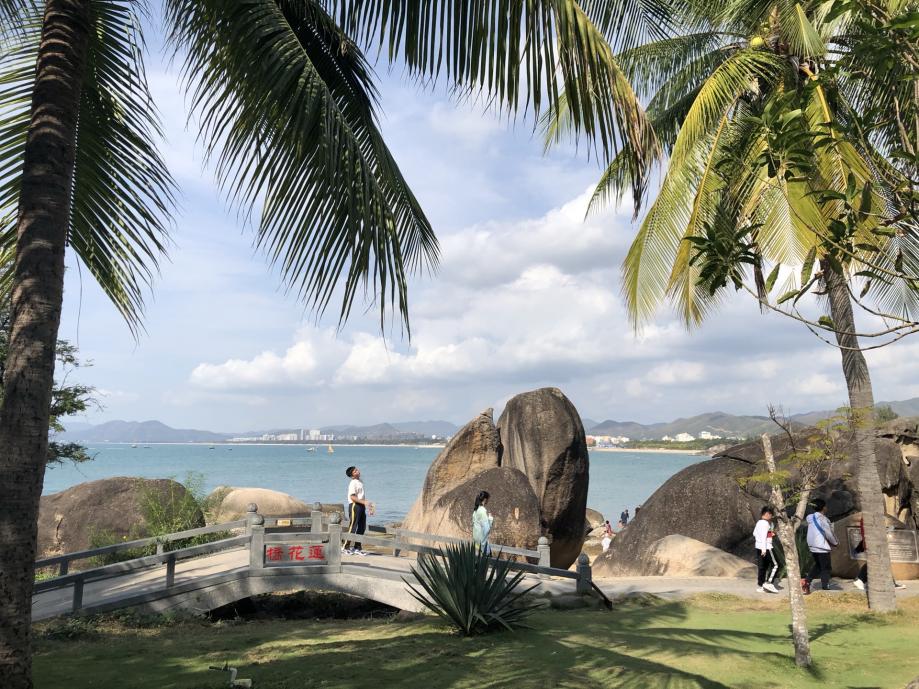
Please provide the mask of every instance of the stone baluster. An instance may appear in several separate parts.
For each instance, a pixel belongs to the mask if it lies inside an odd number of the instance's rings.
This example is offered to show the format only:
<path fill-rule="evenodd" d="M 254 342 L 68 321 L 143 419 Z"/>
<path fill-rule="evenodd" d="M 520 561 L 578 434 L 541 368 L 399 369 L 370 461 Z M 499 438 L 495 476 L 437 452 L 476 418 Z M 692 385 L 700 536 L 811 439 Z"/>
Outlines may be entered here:
<path fill-rule="evenodd" d="M 337 511 L 329 516 L 329 540 L 327 546 L 326 560 L 329 567 L 334 568 L 333 571 L 341 572 L 341 550 L 342 546 L 341 533 L 341 515 Z"/>
<path fill-rule="evenodd" d="M 317 533 L 322 532 L 322 506 L 320 502 L 315 502 L 313 505 L 311 515 L 311 527 L 310 529 L 311 533 Z"/>
<path fill-rule="evenodd" d="M 264 538 L 265 530 L 264 524 L 265 520 L 264 517 L 258 513 L 258 507 L 256 503 L 251 503 L 247 506 L 246 531 L 251 538 L 250 543 L 250 569 L 262 569 L 266 565 L 264 560 L 265 554 Z"/>
<path fill-rule="evenodd" d="M 544 536 L 540 536 L 538 540 L 537 551 L 539 555 L 538 558 L 538 567 L 550 567 L 551 560 L 550 553 L 550 547 L 548 539 Z M 540 574 L 540 578 L 548 579 L 549 575 L 547 574 Z"/>
<path fill-rule="evenodd" d="M 591 592 L 592 572 L 588 556 L 583 553 L 578 556 L 576 572 L 578 574 L 576 591 L 580 594 L 587 594 Z"/>

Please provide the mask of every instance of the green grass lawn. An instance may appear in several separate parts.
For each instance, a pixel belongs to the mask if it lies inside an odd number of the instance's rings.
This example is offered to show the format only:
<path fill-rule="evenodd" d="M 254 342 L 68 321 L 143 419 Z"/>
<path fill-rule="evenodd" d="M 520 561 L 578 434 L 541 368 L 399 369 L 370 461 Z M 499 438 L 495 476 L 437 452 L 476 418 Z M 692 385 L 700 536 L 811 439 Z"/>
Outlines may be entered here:
<path fill-rule="evenodd" d="M 809 617 L 816 668 L 808 673 L 795 668 L 788 627 L 790 617 L 779 601 L 757 602 L 707 595 L 687 602 L 635 601 L 619 604 L 615 610 L 542 611 L 531 618 L 532 629 L 474 638 L 459 638 L 437 619 L 404 622 L 368 620 L 294 621 L 261 621 L 218 624 L 188 621 L 167 626 L 140 628 L 113 620 L 40 625 L 35 660 L 36 689 L 80 689 L 86 687 L 110 689 L 215 689 L 226 684 L 225 675 L 206 669 L 227 662 L 240 668 L 240 677 L 254 679 L 256 689 L 300 689 L 322 687 L 374 689 L 468 687 L 565 688 L 620 687 L 643 689 L 833 687 L 837 688 L 901 688 L 919 673 L 919 600 L 904 601 L 900 613 L 879 619 L 864 614 L 864 599 L 848 594 L 829 600 L 809 599 Z"/>

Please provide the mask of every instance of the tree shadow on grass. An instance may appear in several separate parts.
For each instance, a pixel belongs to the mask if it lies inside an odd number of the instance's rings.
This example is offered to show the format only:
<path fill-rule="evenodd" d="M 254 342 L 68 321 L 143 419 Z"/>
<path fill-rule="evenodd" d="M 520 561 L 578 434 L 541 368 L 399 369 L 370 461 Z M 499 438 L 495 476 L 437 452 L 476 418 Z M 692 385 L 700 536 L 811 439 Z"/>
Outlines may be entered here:
<path fill-rule="evenodd" d="M 346 689 L 431 689 L 473 687 L 477 689 L 527 689 L 609 687 L 628 689 L 721 689 L 728 686 L 703 674 L 708 664 L 731 662 L 731 657 L 764 656 L 764 664 L 793 666 L 789 655 L 774 650 L 787 641 L 784 636 L 728 629 L 683 628 L 689 611 L 681 602 L 624 604 L 614 611 L 546 612 L 531 618 L 532 629 L 465 638 L 451 633 L 444 622 L 428 620 L 409 623 L 263 623 L 163 630 L 153 638 L 110 637 L 80 645 L 80 654 L 61 646 L 72 657 L 65 661 L 69 677 L 87 680 L 43 685 L 38 689 L 75 689 L 86 685 L 102 689 L 122 689 L 124 677 L 132 677 L 132 687 L 174 687 L 178 689 L 208 689 L 223 686 L 226 678 L 206 668 L 228 662 L 240 669 L 240 677 L 253 678 L 258 689 L 309 689 L 314 686 Z M 89 660 L 93 665 L 76 668 L 78 661 Z"/>

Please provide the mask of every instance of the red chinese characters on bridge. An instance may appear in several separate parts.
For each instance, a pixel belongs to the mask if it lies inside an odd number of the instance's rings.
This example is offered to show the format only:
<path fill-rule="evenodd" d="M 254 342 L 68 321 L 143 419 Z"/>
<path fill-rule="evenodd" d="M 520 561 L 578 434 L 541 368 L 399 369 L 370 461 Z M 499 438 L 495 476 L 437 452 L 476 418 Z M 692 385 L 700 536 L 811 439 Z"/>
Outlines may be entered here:
<path fill-rule="evenodd" d="M 322 561 L 325 559 L 324 554 L 324 545 L 317 545 L 290 544 L 290 545 L 266 546 L 265 553 L 265 561 L 268 563 L 291 563 L 311 561 Z"/>

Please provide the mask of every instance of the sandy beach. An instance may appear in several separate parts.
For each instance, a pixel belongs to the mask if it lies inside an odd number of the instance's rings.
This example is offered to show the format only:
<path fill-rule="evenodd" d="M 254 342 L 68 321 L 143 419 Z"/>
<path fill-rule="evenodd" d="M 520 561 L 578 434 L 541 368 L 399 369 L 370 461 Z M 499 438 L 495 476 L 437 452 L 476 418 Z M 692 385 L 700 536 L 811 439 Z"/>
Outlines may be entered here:
<path fill-rule="evenodd" d="M 638 448 L 620 448 L 616 447 L 608 448 L 603 448 L 591 447 L 587 449 L 591 452 L 648 453 L 654 454 L 667 453 L 685 455 L 703 455 L 708 454 L 704 451 L 700 450 L 664 449 Z"/>

